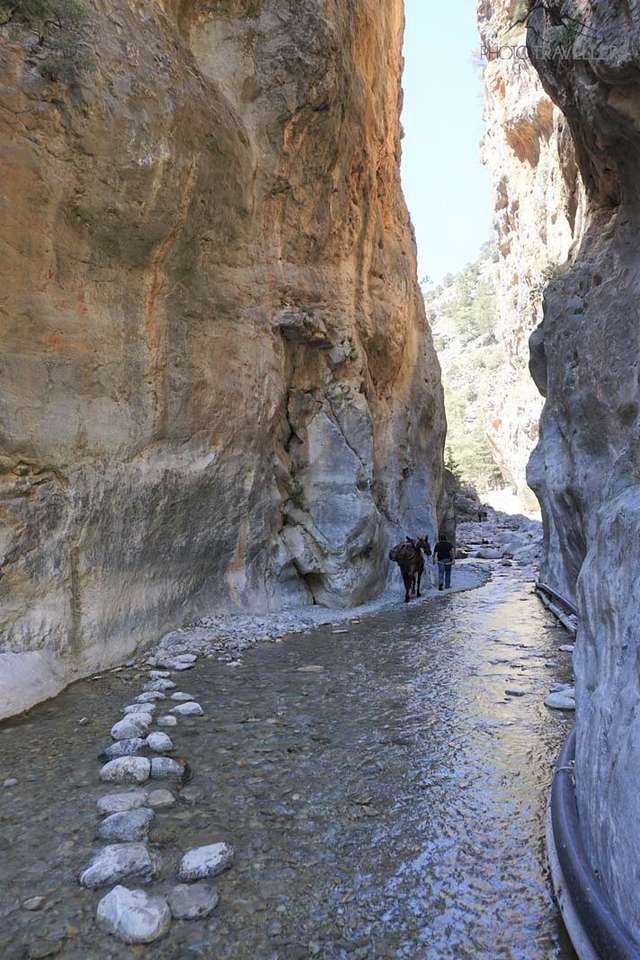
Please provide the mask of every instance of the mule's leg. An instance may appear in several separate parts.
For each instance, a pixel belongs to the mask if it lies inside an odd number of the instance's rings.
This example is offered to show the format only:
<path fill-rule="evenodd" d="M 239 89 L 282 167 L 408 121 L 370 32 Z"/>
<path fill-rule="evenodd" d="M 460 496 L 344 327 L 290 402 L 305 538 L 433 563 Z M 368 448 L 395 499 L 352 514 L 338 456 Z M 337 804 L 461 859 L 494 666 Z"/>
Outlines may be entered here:
<path fill-rule="evenodd" d="M 422 570 L 418 570 L 417 575 L 417 597 L 421 597 L 422 595 L 420 590 L 421 584 L 422 574 Z"/>
<path fill-rule="evenodd" d="M 405 588 L 405 603 L 410 603 L 410 593 L 412 586 L 412 579 L 408 571 L 402 571 Z"/>

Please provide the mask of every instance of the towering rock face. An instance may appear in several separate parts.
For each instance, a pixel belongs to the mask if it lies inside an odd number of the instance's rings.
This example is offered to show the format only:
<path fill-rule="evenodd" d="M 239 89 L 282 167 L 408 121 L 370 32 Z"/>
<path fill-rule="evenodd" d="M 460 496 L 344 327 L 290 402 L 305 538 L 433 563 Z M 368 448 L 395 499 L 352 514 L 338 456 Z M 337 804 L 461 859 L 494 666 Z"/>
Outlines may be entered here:
<path fill-rule="evenodd" d="M 635 890 L 640 861 L 638 773 L 640 769 L 640 676 L 638 671 L 640 596 L 638 573 L 640 554 L 640 323 L 638 317 L 640 214 L 638 165 L 640 154 L 640 17 L 635 7 L 598 0 L 574 0 L 567 20 L 553 23 L 542 9 L 535 13 L 528 32 L 531 51 L 545 87 L 567 118 L 587 195 L 584 232 L 568 264 L 546 289 L 544 321 L 532 343 L 532 363 L 537 382 L 546 399 L 540 442 L 531 465 L 531 480 L 543 502 L 548 534 L 548 568 L 558 585 L 577 594 L 581 626 L 575 656 L 578 687 L 577 787 L 581 821 L 591 861 L 618 910 L 640 942 L 640 906 Z"/>
<path fill-rule="evenodd" d="M 495 333 L 505 358 L 496 373 L 493 388 L 493 413 L 488 430 L 497 461 L 528 506 L 536 504 L 526 478 L 528 458 L 537 441 L 542 402 L 529 373 L 529 338 L 542 319 L 542 295 L 547 282 L 559 264 L 564 263 L 580 226 L 582 191 L 565 119 L 544 90 L 526 54 L 525 26 L 522 20 L 523 4 L 517 0 L 502 0 L 498 3 L 481 0 L 478 9 L 486 92 L 486 132 L 483 143 L 483 159 L 492 176 L 495 199 L 495 225 L 500 254 L 498 273 L 498 321 Z"/>
<path fill-rule="evenodd" d="M 371 596 L 385 584 L 388 539 L 415 526 L 433 532 L 441 489 L 444 416 L 439 374 L 417 284 L 413 236 L 399 185 L 402 0 L 216 0 L 94 0 L 89 9 L 96 69 L 77 88 L 44 81 L 20 31 L 10 25 L 0 31 L 0 175 L 5 186 L 0 225 L 1 406 L 0 463 L 0 717 L 54 692 L 75 676 L 115 663 L 166 627 L 215 605 L 264 610 L 313 601 L 350 605 Z"/>

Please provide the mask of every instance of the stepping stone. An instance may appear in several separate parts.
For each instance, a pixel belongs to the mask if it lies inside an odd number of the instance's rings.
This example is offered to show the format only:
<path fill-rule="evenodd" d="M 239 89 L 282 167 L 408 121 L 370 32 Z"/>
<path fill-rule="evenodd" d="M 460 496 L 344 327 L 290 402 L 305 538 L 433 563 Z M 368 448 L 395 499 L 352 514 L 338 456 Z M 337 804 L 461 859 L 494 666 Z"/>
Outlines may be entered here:
<path fill-rule="evenodd" d="M 166 900 L 157 896 L 152 896 L 141 890 L 130 890 L 122 886 L 117 886 L 99 902 L 97 910 L 97 922 L 102 929 L 128 944 L 144 944 L 153 942 L 167 933 L 171 922 L 171 913 Z"/>
<path fill-rule="evenodd" d="M 160 678 L 146 683 L 143 689 L 147 692 L 165 692 L 176 688 L 177 684 L 173 680 Z"/>
<path fill-rule="evenodd" d="M 158 726 L 171 727 L 177 726 L 177 718 L 173 716 L 169 715 L 165 715 L 160 717 L 155 721 Z"/>
<path fill-rule="evenodd" d="M 146 740 L 139 737 L 129 739 L 119 740 L 109 746 L 98 755 L 100 762 L 105 763 L 111 760 L 119 757 L 140 755 L 146 746 Z"/>
<path fill-rule="evenodd" d="M 160 700 L 166 699 L 166 695 L 159 691 L 147 691 L 136 697 L 136 703 L 144 704 L 145 703 L 151 703 L 155 701 Z"/>
<path fill-rule="evenodd" d="M 123 843 L 106 846 L 96 852 L 90 864 L 80 875 L 80 884 L 90 889 L 95 889 L 106 884 L 115 883 L 128 879 L 133 879 L 145 883 L 150 882 L 155 876 L 159 867 L 160 861 L 157 855 L 151 853 L 144 843 Z"/>
<path fill-rule="evenodd" d="M 147 800 L 147 791 L 139 789 L 113 794 L 109 794 L 101 798 L 97 802 L 97 809 L 100 814 L 109 814 L 126 812 L 144 806 Z"/>
<path fill-rule="evenodd" d="M 99 823 L 96 834 L 99 839 L 114 843 L 123 843 L 147 840 L 149 828 L 154 816 L 153 811 L 144 807 L 124 812 L 117 812 L 112 814 Z"/>
<path fill-rule="evenodd" d="M 574 699 L 559 692 L 557 693 L 552 693 L 546 698 L 545 703 L 546 706 L 552 709 L 567 711 L 575 711 L 576 707 L 576 704 Z"/>
<path fill-rule="evenodd" d="M 126 716 L 134 714 L 145 714 L 152 715 L 157 708 L 155 703 L 144 702 L 146 703 L 136 703 L 128 705 L 123 709 L 123 714 Z"/>
<path fill-rule="evenodd" d="M 194 700 L 193 696 L 189 694 L 182 692 L 176 692 L 171 695 L 171 700 L 179 702 L 189 702 Z"/>
<path fill-rule="evenodd" d="M 152 718 L 146 714 L 130 714 L 122 720 L 115 724 L 111 730 L 111 735 L 114 740 L 126 740 L 146 737 L 152 724 Z"/>
<path fill-rule="evenodd" d="M 562 645 L 558 648 L 561 652 L 568 653 L 572 654 L 574 652 L 575 646 L 576 645 L 570 644 L 564 644 L 566 645 Z"/>
<path fill-rule="evenodd" d="M 168 757 L 153 757 L 150 763 L 151 770 L 150 774 L 152 779 L 169 779 L 183 782 L 189 778 L 189 768 L 185 761 L 178 761 Z"/>
<path fill-rule="evenodd" d="M 153 680 L 158 679 L 166 679 L 170 677 L 170 671 L 153 669 L 149 671 L 149 675 Z"/>
<path fill-rule="evenodd" d="M 193 884 L 181 884 L 174 887 L 170 892 L 168 898 L 169 904 L 173 918 L 181 920 L 193 920 L 206 917 L 218 906 L 219 898 L 218 893 L 206 884 L 197 883 Z"/>
<path fill-rule="evenodd" d="M 166 753 L 171 752 L 174 748 L 173 743 L 169 736 L 161 732 L 153 732 L 146 738 L 146 744 L 150 750 L 156 753 Z"/>
<path fill-rule="evenodd" d="M 192 701 L 179 704 L 171 710 L 171 713 L 181 716 L 192 717 L 197 717 L 204 716 L 204 712 L 201 706 L 195 702 Z"/>
<path fill-rule="evenodd" d="M 112 783 L 127 783 L 140 784 L 146 782 L 151 774 L 151 762 L 145 757 L 122 757 L 110 761 L 102 767 L 99 774 L 101 781 Z"/>
<path fill-rule="evenodd" d="M 231 866 L 234 856 L 234 849 L 228 844 L 221 842 L 189 850 L 182 858 L 179 869 L 179 878 L 182 882 L 195 881 L 217 876 Z"/>
<path fill-rule="evenodd" d="M 147 799 L 147 805 L 152 808 L 163 808 L 171 806 L 176 803 L 176 797 L 168 790 L 160 788 L 155 790 L 151 790 L 148 794 Z"/>

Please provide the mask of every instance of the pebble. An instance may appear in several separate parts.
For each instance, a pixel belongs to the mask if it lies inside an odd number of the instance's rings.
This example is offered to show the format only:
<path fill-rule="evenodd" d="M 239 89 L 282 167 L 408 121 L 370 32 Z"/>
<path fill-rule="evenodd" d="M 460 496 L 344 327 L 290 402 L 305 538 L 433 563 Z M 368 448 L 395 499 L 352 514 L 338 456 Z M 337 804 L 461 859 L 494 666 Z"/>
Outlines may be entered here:
<path fill-rule="evenodd" d="M 309 665 L 299 668 L 298 667 L 298 672 L 303 672 L 310 673 L 321 672 L 325 670 L 324 666 L 318 665 Z"/>
<path fill-rule="evenodd" d="M 173 742 L 167 734 L 160 732 L 152 732 L 146 739 L 146 744 L 150 750 L 156 753 L 166 753 L 171 752 L 174 748 Z"/>
<path fill-rule="evenodd" d="M 157 708 L 155 703 L 135 703 L 126 706 L 122 711 L 125 716 L 136 714 L 147 714 L 152 715 Z"/>
<path fill-rule="evenodd" d="M 180 800 L 192 804 L 197 803 L 202 797 L 202 792 L 196 787 L 187 787 L 180 792 Z"/>
<path fill-rule="evenodd" d="M 113 883 L 128 879 L 134 879 L 144 883 L 151 881 L 156 874 L 159 866 L 159 858 L 150 852 L 144 843 L 120 843 L 106 846 L 96 852 L 90 864 L 80 875 L 80 884 L 90 889 L 95 889 L 106 884 Z"/>
<path fill-rule="evenodd" d="M 141 784 L 148 780 L 151 774 L 152 764 L 146 757 L 122 757 L 110 761 L 100 769 L 100 779 L 105 782 Z"/>
<path fill-rule="evenodd" d="M 193 920 L 203 918 L 209 915 L 218 905 L 219 899 L 217 892 L 205 884 L 198 883 L 194 884 L 179 884 L 170 891 L 168 899 L 172 915 L 175 919 L 186 920 Z"/>
<path fill-rule="evenodd" d="M 171 713 L 181 716 L 193 717 L 194 716 L 203 716 L 204 712 L 200 704 L 192 701 L 179 704 L 171 710 Z"/>
<path fill-rule="evenodd" d="M 114 740 L 123 740 L 136 739 L 147 735 L 152 723 L 152 718 L 146 714 L 134 715 L 130 714 L 122 720 L 116 723 L 111 729 L 111 735 Z"/>
<path fill-rule="evenodd" d="M 156 722 L 158 726 L 162 726 L 169 727 L 177 726 L 177 718 L 173 716 L 169 715 L 165 715 L 158 718 Z"/>
<path fill-rule="evenodd" d="M 158 691 L 148 691 L 141 694 L 136 698 L 136 702 L 141 704 L 146 703 L 150 703 L 157 700 L 161 700 L 166 699 L 166 695 L 162 692 Z"/>
<path fill-rule="evenodd" d="M 98 755 L 98 759 L 103 763 L 119 757 L 139 755 L 145 748 L 146 740 L 139 737 L 129 739 L 119 740 L 107 747 Z"/>
<path fill-rule="evenodd" d="M 562 645 L 558 648 L 561 652 L 568 653 L 573 653 L 575 648 L 575 644 L 567 644 L 563 645 Z"/>
<path fill-rule="evenodd" d="M 140 944 L 151 943 L 167 933 L 171 922 L 171 913 L 166 900 L 157 896 L 152 896 L 141 890 L 131 890 L 122 886 L 117 886 L 99 902 L 97 910 L 97 922 L 104 930 L 128 944 Z"/>
<path fill-rule="evenodd" d="M 109 814 L 126 812 L 144 806 L 147 800 L 147 792 L 141 789 L 138 789 L 120 793 L 110 794 L 100 798 L 97 802 L 97 809 L 100 814 Z"/>
<path fill-rule="evenodd" d="M 172 806 L 176 803 L 176 798 L 169 790 L 163 789 L 157 789 L 149 792 L 147 796 L 147 805 L 152 808 L 160 808 Z"/>
<path fill-rule="evenodd" d="M 10 788 L 17 785 L 18 784 L 18 780 L 14 778 L 7 778 L 3 783 L 3 787 L 6 788 Z"/>
<path fill-rule="evenodd" d="M 116 812 L 107 817 L 97 827 L 97 837 L 102 840 L 115 843 L 142 841 L 146 839 L 154 815 L 152 810 L 143 807 L 124 812 Z"/>
<path fill-rule="evenodd" d="M 171 700 L 179 702 L 186 702 L 193 701 L 193 696 L 189 694 L 182 692 L 176 692 L 171 695 Z"/>
<path fill-rule="evenodd" d="M 181 861 L 178 874 L 181 881 L 194 881 L 217 876 L 231 866 L 234 856 L 234 850 L 230 845 L 223 842 L 192 849 L 185 854 Z"/>
<path fill-rule="evenodd" d="M 187 764 L 183 761 L 178 761 L 168 757 L 153 757 L 150 763 L 151 771 L 151 777 L 154 779 L 171 779 L 183 781 L 188 779 L 189 771 Z"/>
<path fill-rule="evenodd" d="M 24 901 L 22 904 L 23 909 L 30 911 L 36 911 L 40 909 L 45 902 L 46 898 L 43 896 L 35 896 Z"/>
<path fill-rule="evenodd" d="M 576 710 L 576 704 L 574 699 L 560 692 L 552 693 L 545 699 L 545 705 L 550 708 L 559 710 L 572 711 Z"/>
<path fill-rule="evenodd" d="M 526 691 L 518 688 L 509 688 L 505 690 L 505 694 L 512 697 L 522 697 L 526 696 Z"/>
<path fill-rule="evenodd" d="M 164 693 L 169 690 L 175 689 L 177 685 L 175 682 L 169 679 L 159 678 L 155 680 L 147 682 L 144 686 L 144 690 L 147 692 L 160 692 Z"/>
<path fill-rule="evenodd" d="M 153 679 L 165 679 L 170 678 L 170 672 L 165 670 L 160 670 L 154 669 L 149 671 L 149 676 Z"/>
<path fill-rule="evenodd" d="M 79 725 L 85 725 L 89 723 L 89 719 L 87 717 L 83 717 L 78 721 Z"/>

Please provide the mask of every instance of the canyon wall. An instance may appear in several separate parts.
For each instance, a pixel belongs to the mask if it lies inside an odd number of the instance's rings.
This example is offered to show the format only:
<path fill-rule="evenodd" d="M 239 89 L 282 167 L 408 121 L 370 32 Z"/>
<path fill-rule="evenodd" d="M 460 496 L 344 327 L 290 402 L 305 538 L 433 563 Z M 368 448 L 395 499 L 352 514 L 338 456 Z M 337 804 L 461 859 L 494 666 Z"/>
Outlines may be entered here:
<path fill-rule="evenodd" d="M 444 415 L 439 371 L 417 283 L 413 234 L 399 184 L 402 2 L 369 0 L 97 0 L 87 5 L 93 67 L 76 85 L 48 81 L 39 66 L 41 53 L 18 23 L 0 28 L 0 175 L 2 179 L 0 285 L 0 718 L 54 693 L 74 678 L 117 663 L 167 628 L 214 608 L 265 610 L 306 603 L 357 604 L 384 587 L 389 540 L 415 530 L 434 533 L 442 487 Z"/>
<path fill-rule="evenodd" d="M 567 118 L 587 196 L 583 234 L 567 265 L 547 287 L 543 323 L 532 343 L 532 365 L 538 384 L 546 398 L 539 444 L 531 464 L 531 479 L 544 505 L 548 536 L 548 566 L 561 588 L 576 592 L 580 622 L 575 658 L 578 703 L 576 781 L 581 826 L 591 861 L 617 910 L 640 943 L 640 905 L 635 891 L 640 861 L 638 774 L 640 770 L 640 675 L 637 662 L 640 655 L 638 569 L 640 557 L 640 324 L 638 316 L 640 216 L 640 14 L 635 6 L 600 0 L 576 0 L 558 16 L 539 8 L 531 19 L 528 36 L 532 56 L 546 89 Z"/>
<path fill-rule="evenodd" d="M 497 286 L 498 306 L 495 336 L 502 352 L 502 363 L 493 373 L 492 414 L 488 422 L 488 436 L 503 474 L 510 479 L 524 504 L 530 508 L 537 505 L 527 481 L 527 462 L 537 441 L 542 399 L 529 373 L 529 337 L 542 320 L 542 296 L 547 282 L 559 265 L 565 262 L 575 236 L 579 233 L 582 206 L 581 187 L 565 119 L 545 91 L 526 53 L 526 28 L 521 19 L 523 4 L 514 0 L 501 0 L 500 4 L 481 0 L 478 7 L 484 81 L 486 130 L 482 147 L 483 160 L 492 177 L 495 200 L 494 224 L 499 251 Z"/>

